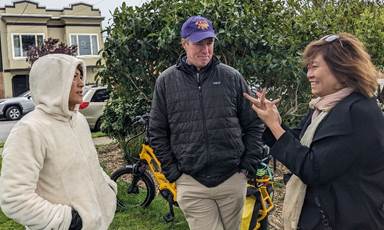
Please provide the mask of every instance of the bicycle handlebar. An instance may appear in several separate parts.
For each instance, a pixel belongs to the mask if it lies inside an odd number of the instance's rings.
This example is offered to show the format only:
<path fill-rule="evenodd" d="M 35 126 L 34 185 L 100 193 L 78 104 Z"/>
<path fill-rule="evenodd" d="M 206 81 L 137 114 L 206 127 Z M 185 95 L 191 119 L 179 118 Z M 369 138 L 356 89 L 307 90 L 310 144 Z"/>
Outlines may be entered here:
<path fill-rule="evenodd" d="M 150 114 L 149 113 L 145 113 L 145 114 L 138 116 L 135 117 L 132 121 L 130 126 L 133 127 L 138 124 L 142 125 L 144 126 L 144 130 L 141 132 L 128 139 L 127 142 L 129 142 L 133 139 L 134 139 L 144 133 L 145 133 L 144 139 L 144 143 L 147 144 L 149 143 L 149 135 L 148 131 Z"/>
<path fill-rule="evenodd" d="M 138 116 L 135 117 L 132 122 L 132 126 L 136 125 L 137 124 L 141 124 L 146 125 L 149 120 L 150 115 L 148 114 L 150 113 L 145 113 L 145 114 Z"/>

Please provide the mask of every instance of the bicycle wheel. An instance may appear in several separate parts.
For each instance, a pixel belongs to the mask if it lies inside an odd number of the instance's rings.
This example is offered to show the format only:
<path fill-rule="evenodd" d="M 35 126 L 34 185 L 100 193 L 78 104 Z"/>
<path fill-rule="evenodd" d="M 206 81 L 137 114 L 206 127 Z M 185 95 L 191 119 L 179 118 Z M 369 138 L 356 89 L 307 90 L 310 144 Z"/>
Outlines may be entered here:
<path fill-rule="evenodd" d="M 117 170 L 111 175 L 111 179 L 117 183 L 118 187 L 117 200 L 118 210 L 127 210 L 127 209 L 141 206 L 142 207 L 147 207 L 151 203 L 155 196 L 156 191 L 154 182 L 151 176 L 147 171 L 141 172 L 134 172 L 134 165 L 127 165 Z"/>

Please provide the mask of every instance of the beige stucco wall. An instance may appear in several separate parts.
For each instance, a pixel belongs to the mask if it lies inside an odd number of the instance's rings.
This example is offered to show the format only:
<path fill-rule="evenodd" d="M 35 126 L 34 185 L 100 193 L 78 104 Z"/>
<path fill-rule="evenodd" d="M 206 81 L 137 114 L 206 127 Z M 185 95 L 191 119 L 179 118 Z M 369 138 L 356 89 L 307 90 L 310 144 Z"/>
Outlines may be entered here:
<path fill-rule="evenodd" d="M 30 14 L 45 14 L 45 9 L 40 8 L 40 9 L 34 4 L 29 3 L 25 2 L 20 2 L 22 3 L 17 3 L 15 6 L 17 7 L 5 7 L 5 12 L 9 14 L 23 14 L 27 13 Z"/>
<path fill-rule="evenodd" d="M 72 10 L 68 9 L 64 9 L 63 13 L 61 14 L 66 15 L 73 15 L 90 16 L 100 16 L 100 12 L 96 10 L 89 10 L 91 9 L 87 6 L 83 5 L 74 5 L 72 8 Z"/>
<path fill-rule="evenodd" d="M 48 32 L 46 33 L 48 33 L 47 37 L 52 37 L 50 38 L 58 39 L 63 42 L 66 43 L 64 40 L 65 38 L 65 30 L 64 32 L 63 28 L 56 28 L 48 27 Z"/>
<path fill-rule="evenodd" d="M 88 68 L 87 69 L 87 75 L 86 84 L 95 83 L 95 77 L 97 72 L 97 68 L 95 67 L 90 67 Z"/>
<path fill-rule="evenodd" d="M 4 69 L 12 69 L 25 68 L 29 67 L 24 58 L 15 58 L 13 52 L 13 34 L 26 34 L 30 33 L 37 34 L 42 34 L 45 40 L 47 37 L 58 38 L 66 44 L 70 45 L 70 34 L 93 34 L 97 35 L 98 39 L 98 44 L 99 50 L 103 48 L 103 40 L 101 36 L 101 31 L 100 27 L 90 27 L 72 26 L 68 26 L 64 28 L 48 28 L 45 26 L 36 26 L 30 27 L 14 25 L 7 26 L 6 41 L 4 41 L 6 45 L 4 50 L 5 54 L 3 57 L 4 63 Z M 85 61 L 86 65 L 95 65 L 97 60 L 99 59 L 99 56 L 83 56 L 85 57 L 78 56 Z"/>
<path fill-rule="evenodd" d="M 71 26 L 67 26 L 65 30 L 65 35 L 66 35 L 65 39 L 64 39 L 67 44 L 70 44 L 70 38 L 71 34 L 93 34 L 97 35 L 98 40 L 98 44 L 99 50 L 103 48 L 103 41 L 101 35 L 101 31 L 100 27 L 87 27 Z M 96 65 L 96 63 L 99 58 L 99 56 L 79 56 L 79 58 L 83 59 L 87 66 L 88 65 Z"/>
<path fill-rule="evenodd" d="M 3 78 L 4 80 L 3 76 L 3 72 L 0 72 L 0 98 L 4 98 L 4 85 Z"/>
<path fill-rule="evenodd" d="M 30 26 L 8 25 L 7 28 L 7 42 L 8 62 L 4 64 L 4 69 L 13 69 L 28 68 L 29 64 L 26 62 L 26 58 L 24 57 L 14 57 L 13 50 L 13 35 L 16 34 L 42 34 L 45 40 L 47 37 L 47 27 L 45 26 Z"/>
<path fill-rule="evenodd" d="M 8 72 L 3 72 L 3 82 L 4 92 L 4 96 L 5 98 L 12 97 L 12 80 L 13 74 Z"/>
<path fill-rule="evenodd" d="M 96 34 L 98 38 L 98 49 L 103 48 L 103 41 L 101 33 L 101 22 L 103 19 L 100 14 L 100 11 L 94 9 L 88 5 L 74 3 L 71 8 L 65 8 L 61 10 L 56 9 L 52 10 L 38 5 L 34 2 L 17 2 L 12 5 L 8 5 L 0 9 L 0 37 L 4 72 L 2 74 L 3 83 L 0 87 L 5 91 L 3 96 L 0 89 L 0 99 L 2 96 L 8 97 L 12 96 L 12 79 L 14 75 L 28 74 L 29 65 L 24 58 L 14 58 L 13 49 L 13 34 L 24 34 L 28 33 L 37 34 L 42 34 L 45 39 L 49 37 L 56 38 L 70 46 L 70 34 Z M 96 71 L 95 65 L 100 56 L 78 56 L 83 59 L 87 66 L 87 82 L 93 82 Z M 18 16 L 23 14 L 23 17 Z"/>
<path fill-rule="evenodd" d="M 7 41 L 7 36 L 5 23 L 0 19 L 0 35 L 1 53 L 1 59 L 3 62 L 3 68 L 6 63 L 4 63 L 8 60 L 8 56 Z M 4 12 L 6 10 L 0 10 L 0 14 Z"/>
<path fill-rule="evenodd" d="M 13 76 L 18 75 L 28 75 L 29 73 L 30 72 L 23 70 L 18 71 L 6 72 L 0 73 L 0 81 L 3 80 L 2 83 L 3 84 L 2 91 L 3 94 L 1 98 L 5 98 L 12 97 L 12 80 Z M 94 83 L 97 70 L 97 68 L 93 67 L 87 67 L 87 78 L 86 83 Z M 3 74 L 2 80 L 1 78 L 1 74 Z M 1 81 L 0 83 L 0 88 L 1 86 Z M 0 91 L 0 95 L 1 97 L 1 93 Z"/>

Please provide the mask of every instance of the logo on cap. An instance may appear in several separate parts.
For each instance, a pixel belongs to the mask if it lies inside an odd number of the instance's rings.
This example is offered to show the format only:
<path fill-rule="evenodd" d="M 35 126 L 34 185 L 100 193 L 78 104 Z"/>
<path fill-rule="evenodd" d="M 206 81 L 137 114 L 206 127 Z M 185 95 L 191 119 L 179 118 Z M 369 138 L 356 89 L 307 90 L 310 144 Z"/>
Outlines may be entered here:
<path fill-rule="evenodd" d="M 182 38 L 185 38 L 192 42 L 198 42 L 204 39 L 209 38 L 216 38 L 216 35 L 211 21 L 201 16 L 191 16 L 184 22 L 181 29 L 180 34 Z"/>
<path fill-rule="evenodd" d="M 209 25 L 207 21 L 203 20 L 197 20 L 195 23 L 196 27 L 201 30 L 207 30 L 209 27 Z"/>

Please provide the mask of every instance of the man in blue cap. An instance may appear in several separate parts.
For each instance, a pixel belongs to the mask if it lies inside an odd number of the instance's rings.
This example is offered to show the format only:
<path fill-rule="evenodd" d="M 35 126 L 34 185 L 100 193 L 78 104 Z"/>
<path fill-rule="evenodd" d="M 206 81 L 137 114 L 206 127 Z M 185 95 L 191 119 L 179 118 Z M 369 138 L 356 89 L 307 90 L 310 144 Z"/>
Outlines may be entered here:
<path fill-rule="evenodd" d="M 246 193 L 246 176 L 255 174 L 258 161 L 262 153 L 262 145 L 261 138 L 264 127 L 261 121 L 253 112 L 250 104 L 243 96 L 243 92 L 250 92 L 241 74 L 233 68 L 220 62 L 213 54 L 216 35 L 211 21 L 201 16 L 192 16 L 186 20 L 181 29 L 181 44 L 185 51 L 176 64 L 161 73 L 156 82 L 152 103 L 150 123 L 150 141 L 155 153 L 162 165 L 162 169 L 167 179 L 171 182 L 176 182 L 177 190 L 177 201 L 188 222 L 190 229 L 195 230 L 234 230 L 239 229 L 242 208 Z"/>

